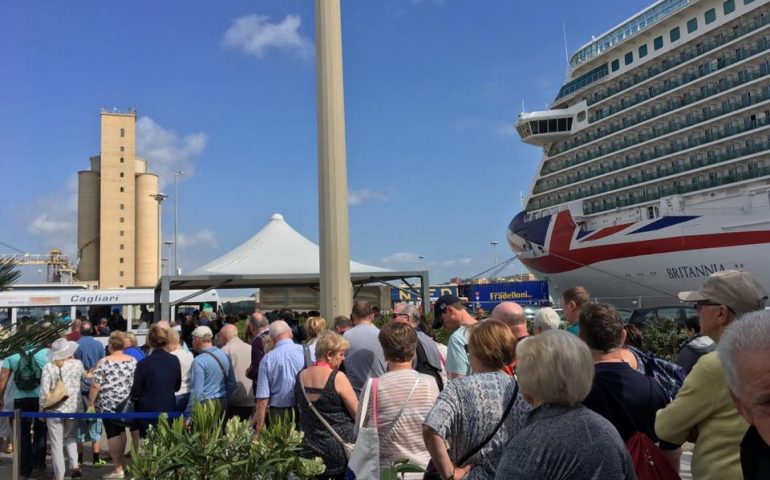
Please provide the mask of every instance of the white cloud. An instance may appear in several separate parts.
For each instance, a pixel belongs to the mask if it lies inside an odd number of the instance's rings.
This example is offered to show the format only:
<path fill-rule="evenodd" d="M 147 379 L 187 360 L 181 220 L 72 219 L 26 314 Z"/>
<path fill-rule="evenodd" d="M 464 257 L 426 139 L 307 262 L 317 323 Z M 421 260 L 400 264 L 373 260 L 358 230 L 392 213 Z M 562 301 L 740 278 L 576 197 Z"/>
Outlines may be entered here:
<path fill-rule="evenodd" d="M 363 188 L 358 190 L 352 190 L 348 192 L 348 203 L 351 205 L 359 205 L 367 201 L 372 200 L 382 202 L 389 202 L 393 196 L 393 192 L 384 193 L 371 190 L 367 188 Z"/>
<path fill-rule="evenodd" d="M 181 137 L 173 131 L 164 128 L 149 117 L 141 117 L 136 123 L 136 133 L 137 153 L 139 157 L 147 160 L 149 171 L 159 174 L 159 188 L 161 188 L 173 180 L 173 173 L 180 170 L 185 172 L 186 177 L 193 173 L 193 159 L 201 154 L 205 148 L 208 138 L 206 134 L 201 132 Z"/>
<path fill-rule="evenodd" d="M 281 21 L 277 23 L 271 23 L 268 16 L 256 14 L 251 14 L 234 20 L 224 35 L 223 44 L 228 47 L 235 48 L 255 57 L 262 58 L 270 48 L 291 52 L 303 58 L 311 57 L 314 51 L 314 47 L 310 39 L 300 34 L 299 29 L 301 25 L 301 17 L 297 15 L 288 15 Z"/>
<path fill-rule="evenodd" d="M 68 178 L 65 186 L 58 190 L 40 197 L 35 202 L 35 213 L 31 215 L 31 219 L 26 226 L 27 233 L 41 237 L 45 248 L 59 248 L 68 253 L 73 254 L 76 249 L 77 221 L 77 175 Z"/>
<path fill-rule="evenodd" d="M 178 239 L 179 247 L 188 249 L 191 248 L 218 248 L 219 244 L 213 231 L 206 229 L 204 229 L 192 234 L 179 234 Z"/>
<path fill-rule="evenodd" d="M 380 260 L 381 263 L 390 265 L 397 264 L 403 265 L 404 264 L 412 264 L 416 263 L 421 260 L 419 255 L 415 253 L 409 252 L 398 252 L 385 257 Z"/>

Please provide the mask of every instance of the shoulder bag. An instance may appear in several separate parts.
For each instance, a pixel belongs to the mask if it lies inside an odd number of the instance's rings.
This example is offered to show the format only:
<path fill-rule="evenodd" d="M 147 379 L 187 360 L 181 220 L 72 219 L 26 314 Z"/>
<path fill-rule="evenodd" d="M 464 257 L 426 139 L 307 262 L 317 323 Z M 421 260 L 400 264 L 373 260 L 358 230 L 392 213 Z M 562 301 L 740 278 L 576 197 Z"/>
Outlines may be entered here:
<path fill-rule="evenodd" d="M 66 400 L 69 396 L 62 378 L 61 367 L 58 367 L 58 378 L 53 388 L 48 390 L 46 396 L 46 401 L 44 402 L 43 409 L 50 409 L 55 407 Z"/>
<path fill-rule="evenodd" d="M 341 437 L 323 417 L 310 400 L 305 389 L 304 384 L 300 376 L 300 386 L 307 404 L 322 424 L 335 440 L 341 444 L 345 453 L 346 458 L 349 460 L 353 451 L 354 444 L 345 441 Z"/>
<path fill-rule="evenodd" d="M 495 427 L 487 437 L 474 448 L 461 457 L 455 466 L 462 467 L 471 458 L 483 448 L 492 440 L 504 423 L 517 399 L 519 388 L 518 383 L 514 381 L 515 388 L 512 396 L 501 418 Z M 432 458 L 426 469 L 423 480 L 440 480 L 440 475 L 434 464 Z"/>
<path fill-rule="evenodd" d="M 358 432 L 355 444 L 351 453 L 345 473 L 345 480 L 368 479 L 379 479 L 379 438 L 376 423 L 374 427 L 363 427 L 371 393 L 374 389 L 374 394 L 372 398 L 374 413 L 377 408 L 377 391 L 379 379 L 374 378 L 367 381 L 361 399 L 362 405 L 356 427 Z"/>

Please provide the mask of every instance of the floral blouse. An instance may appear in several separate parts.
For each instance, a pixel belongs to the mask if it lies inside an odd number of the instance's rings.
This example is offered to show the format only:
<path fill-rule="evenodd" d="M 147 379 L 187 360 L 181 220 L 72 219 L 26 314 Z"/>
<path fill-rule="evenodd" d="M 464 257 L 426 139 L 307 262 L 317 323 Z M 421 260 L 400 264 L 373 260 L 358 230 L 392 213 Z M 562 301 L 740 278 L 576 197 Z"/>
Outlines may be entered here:
<path fill-rule="evenodd" d="M 104 359 L 95 367 L 92 380 L 94 384 L 99 384 L 100 388 L 95 405 L 97 410 L 103 412 L 116 412 L 121 403 L 129 397 L 134 377 L 137 362 L 132 357 L 130 360 L 114 361 Z"/>
<path fill-rule="evenodd" d="M 54 389 L 61 375 L 68 396 L 65 400 L 46 410 L 51 412 L 68 413 L 74 413 L 82 411 L 82 397 L 80 393 L 80 382 L 85 373 L 84 367 L 80 360 L 74 359 L 70 359 L 65 361 L 60 368 L 52 362 L 45 364 L 41 376 L 41 383 L 39 399 L 41 407 L 45 402 L 49 393 Z"/>

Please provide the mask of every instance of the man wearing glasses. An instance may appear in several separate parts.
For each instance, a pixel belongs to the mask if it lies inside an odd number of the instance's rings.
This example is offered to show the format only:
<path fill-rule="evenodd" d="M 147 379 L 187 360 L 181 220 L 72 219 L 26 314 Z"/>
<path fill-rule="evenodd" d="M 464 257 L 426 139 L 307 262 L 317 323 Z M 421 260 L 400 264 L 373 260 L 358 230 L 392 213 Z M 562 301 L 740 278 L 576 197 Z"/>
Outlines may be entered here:
<path fill-rule="evenodd" d="M 689 441 L 695 442 L 692 463 L 693 478 L 708 479 L 742 478 L 739 453 L 741 441 L 749 426 L 737 411 L 731 399 L 721 361 L 718 352 L 711 352 L 701 357 L 690 372 L 675 399 L 665 408 L 657 412 L 655 430 L 659 438 L 668 442 L 679 444 Z M 734 328 L 740 328 L 740 317 L 746 313 L 763 309 L 767 298 L 764 288 L 751 273 L 732 270 L 713 273 L 698 291 L 679 293 L 679 299 L 695 303 L 702 333 L 718 343 L 725 329 L 734 322 L 738 322 Z"/>
<path fill-rule="evenodd" d="M 415 370 L 419 372 L 433 377 L 436 381 L 439 391 L 443 390 L 443 380 L 441 376 L 442 367 L 441 358 L 438 349 L 434 340 L 420 329 L 420 314 L 418 308 L 414 305 L 407 303 L 399 303 L 394 307 L 391 319 L 394 322 L 407 324 L 416 331 L 418 342 L 415 357 L 413 363 Z"/>

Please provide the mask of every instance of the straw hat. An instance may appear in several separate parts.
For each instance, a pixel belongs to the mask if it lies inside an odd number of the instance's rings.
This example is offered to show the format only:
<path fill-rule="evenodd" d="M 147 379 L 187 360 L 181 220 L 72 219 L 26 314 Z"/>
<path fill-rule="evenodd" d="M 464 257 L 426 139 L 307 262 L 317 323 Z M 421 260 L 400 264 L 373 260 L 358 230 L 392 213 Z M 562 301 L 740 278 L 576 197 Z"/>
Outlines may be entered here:
<path fill-rule="evenodd" d="M 53 342 L 47 355 L 48 361 L 53 361 L 65 359 L 73 355 L 74 353 L 79 347 L 78 343 L 73 341 L 69 341 L 64 338 L 60 338 Z"/>

